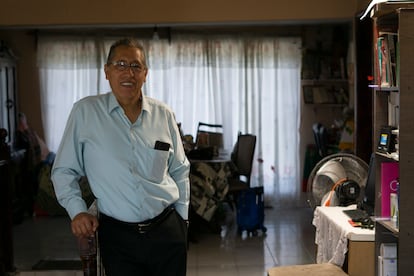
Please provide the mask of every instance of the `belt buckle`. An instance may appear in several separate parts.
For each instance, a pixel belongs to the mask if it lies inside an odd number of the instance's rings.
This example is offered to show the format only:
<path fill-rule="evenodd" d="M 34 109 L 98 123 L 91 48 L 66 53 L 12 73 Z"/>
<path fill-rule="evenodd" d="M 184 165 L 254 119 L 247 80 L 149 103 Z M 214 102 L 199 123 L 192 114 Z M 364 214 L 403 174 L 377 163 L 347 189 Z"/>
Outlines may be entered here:
<path fill-rule="evenodd" d="M 138 223 L 137 228 L 138 226 L 138 231 L 140 234 L 144 234 L 150 229 L 148 229 L 151 224 L 152 223 Z"/>

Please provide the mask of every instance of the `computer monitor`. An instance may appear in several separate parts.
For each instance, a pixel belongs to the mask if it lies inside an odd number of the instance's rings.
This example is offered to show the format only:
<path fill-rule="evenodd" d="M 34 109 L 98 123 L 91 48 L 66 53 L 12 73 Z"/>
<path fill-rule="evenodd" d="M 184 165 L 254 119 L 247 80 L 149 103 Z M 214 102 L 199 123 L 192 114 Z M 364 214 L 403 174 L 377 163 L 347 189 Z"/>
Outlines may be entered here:
<path fill-rule="evenodd" d="M 378 151 L 384 153 L 390 153 L 395 151 L 395 135 L 392 134 L 392 130 L 396 129 L 395 127 L 389 126 L 385 126 L 381 128 L 381 129 L 379 138 L 377 148 Z"/>
<path fill-rule="evenodd" d="M 368 171 L 367 179 L 364 191 L 364 195 L 361 206 L 361 209 L 365 210 L 370 216 L 374 215 L 375 203 L 375 176 L 376 178 L 375 171 L 375 153 L 372 153 L 370 159 Z"/>
<path fill-rule="evenodd" d="M 387 133 L 381 133 L 380 136 L 380 145 L 385 146 L 386 146 L 388 142 L 388 138 L 389 134 Z"/>

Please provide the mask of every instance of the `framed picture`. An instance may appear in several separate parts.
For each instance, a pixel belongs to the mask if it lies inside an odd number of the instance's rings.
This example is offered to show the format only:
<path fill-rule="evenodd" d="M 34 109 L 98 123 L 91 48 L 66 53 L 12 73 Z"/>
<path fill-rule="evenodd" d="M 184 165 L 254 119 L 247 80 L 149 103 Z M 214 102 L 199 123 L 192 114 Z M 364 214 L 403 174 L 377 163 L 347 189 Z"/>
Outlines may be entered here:
<path fill-rule="evenodd" d="M 311 86 L 303 86 L 303 92 L 304 102 L 307 104 L 312 104 L 314 103 L 313 94 L 313 87 Z"/>

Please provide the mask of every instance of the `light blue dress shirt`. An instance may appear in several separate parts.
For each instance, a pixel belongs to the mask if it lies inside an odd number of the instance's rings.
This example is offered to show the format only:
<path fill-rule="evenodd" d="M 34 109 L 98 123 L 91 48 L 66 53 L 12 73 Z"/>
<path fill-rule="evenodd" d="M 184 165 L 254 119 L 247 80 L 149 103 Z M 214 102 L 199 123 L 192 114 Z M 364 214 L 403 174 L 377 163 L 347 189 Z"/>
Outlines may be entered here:
<path fill-rule="evenodd" d="M 136 122 L 132 124 L 126 116 L 123 110 L 112 93 L 87 97 L 75 103 L 68 120 L 61 143 L 57 152 L 52 171 L 52 179 L 58 201 L 65 208 L 72 219 L 79 213 L 87 211 L 87 206 L 82 198 L 78 182 L 81 176 L 87 176 L 92 191 L 97 199 L 98 210 L 107 215 L 122 221 L 131 222 L 140 222 L 154 217 L 162 212 L 168 205 L 174 205 L 176 209 L 183 219 L 188 219 L 188 213 L 190 192 L 189 181 L 189 170 L 190 166 L 184 152 L 180 135 L 174 115 L 168 106 L 161 102 L 142 95 L 142 111 Z M 158 150 L 154 148 L 157 140 L 171 145 L 168 150 Z"/>

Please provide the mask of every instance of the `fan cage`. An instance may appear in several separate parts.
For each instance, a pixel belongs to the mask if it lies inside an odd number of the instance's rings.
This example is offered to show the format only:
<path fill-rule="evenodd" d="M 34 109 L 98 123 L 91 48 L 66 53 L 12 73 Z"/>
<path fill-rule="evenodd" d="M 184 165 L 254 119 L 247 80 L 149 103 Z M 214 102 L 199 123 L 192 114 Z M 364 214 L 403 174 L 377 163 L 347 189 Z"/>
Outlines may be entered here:
<path fill-rule="evenodd" d="M 360 201 L 364 198 L 365 187 L 368 175 L 368 164 L 364 161 L 355 155 L 347 153 L 337 153 L 328 156 L 319 161 L 312 170 L 309 176 L 307 186 L 307 201 L 311 208 L 315 208 L 320 205 L 323 197 L 325 195 L 332 189 L 334 182 L 331 178 L 325 175 L 318 174 L 318 172 L 323 165 L 330 161 L 338 161 L 343 167 L 345 171 L 347 179 L 355 181 L 361 188 L 361 192 L 358 201 Z"/>

